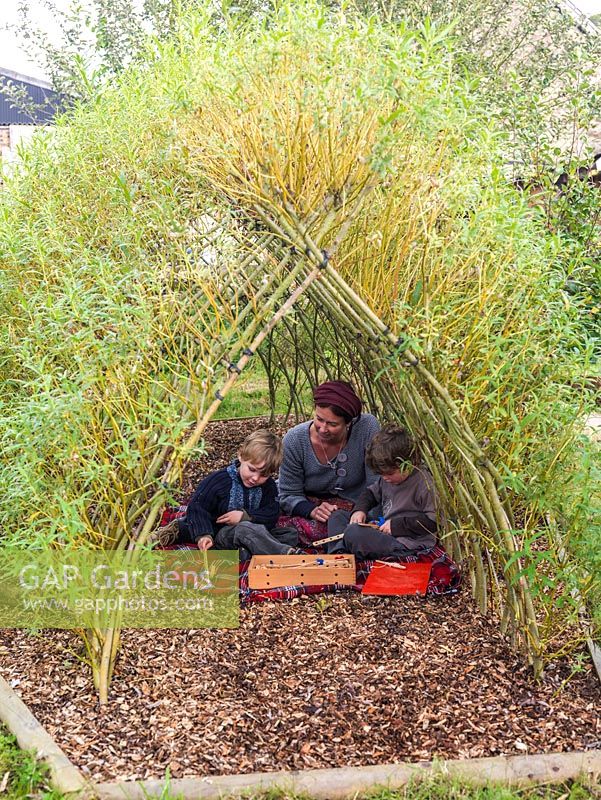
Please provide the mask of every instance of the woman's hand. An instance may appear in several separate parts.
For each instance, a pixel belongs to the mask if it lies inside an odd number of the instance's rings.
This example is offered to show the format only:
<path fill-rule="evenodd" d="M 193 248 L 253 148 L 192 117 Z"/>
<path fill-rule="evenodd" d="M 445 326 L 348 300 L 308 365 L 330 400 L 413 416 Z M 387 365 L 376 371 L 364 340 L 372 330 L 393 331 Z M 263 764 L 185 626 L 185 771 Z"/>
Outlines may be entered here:
<path fill-rule="evenodd" d="M 361 511 L 355 511 L 351 516 L 349 522 L 350 524 L 365 523 L 367 517 L 365 512 Z"/>
<path fill-rule="evenodd" d="M 217 518 L 216 522 L 220 524 L 235 525 L 239 523 L 243 518 L 244 512 L 240 510 L 232 510 L 234 511 L 229 511 Z"/>
<path fill-rule="evenodd" d="M 388 535 L 392 535 L 391 526 L 391 522 L 390 520 L 386 520 L 379 528 L 380 532 L 381 532 Z"/>
<path fill-rule="evenodd" d="M 331 515 L 337 508 L 336 506 L 327 502 L 324 502 L 311 511 L 310 518 L 318 522 L 326 523 Z"/>
<path fill-rule="evenodd" d="M 199 550 L 204 551 L 210 549 L 213 545 L 213 540 L 211 536 L 206 535 L 201 537 L 197 542 L 197 546 Z"/>

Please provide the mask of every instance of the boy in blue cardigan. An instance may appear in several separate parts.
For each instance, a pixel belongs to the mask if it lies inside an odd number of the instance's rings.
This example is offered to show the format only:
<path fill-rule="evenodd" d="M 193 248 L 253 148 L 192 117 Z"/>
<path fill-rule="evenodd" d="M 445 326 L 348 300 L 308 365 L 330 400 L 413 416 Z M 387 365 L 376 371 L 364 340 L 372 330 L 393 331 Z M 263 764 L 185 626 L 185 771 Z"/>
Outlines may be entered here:
<path fill-rule="evenodd" d="M 184 519 L 175 519 L 167 525 L 156 530 L 152 539 L 162 547 L 182 538 L 193 541 L 201 551 L 211 548 L 224 550 L 239 549 L 243 558 L 249 555 L 293 554 L 301 552 L 290 543 L 290 533 L 287 529 L 281 539 L 272 534 L 280 512 L 277 485 L 271 475 L 278 471 L 282 458 L 282 442 L 276 435 L 266 430 L 252 432 L 242 443 L 237 458 L 228 467 L 212 472 L 201 481 L 191 498 Z"/>

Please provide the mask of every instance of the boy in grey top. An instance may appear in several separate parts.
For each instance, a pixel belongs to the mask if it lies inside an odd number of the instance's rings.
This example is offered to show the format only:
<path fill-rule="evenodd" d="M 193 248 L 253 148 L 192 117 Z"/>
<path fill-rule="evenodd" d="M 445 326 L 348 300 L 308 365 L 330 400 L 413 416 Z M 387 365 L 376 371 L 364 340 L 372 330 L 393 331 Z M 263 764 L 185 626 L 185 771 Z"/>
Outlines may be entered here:
<path fill-rule="evenodd" d="M 381 477 L 360 495 L 351 513 L 337 510 L 330 518 L 328 525 L 328 535 L 334 535 L 344 532 L 343 540 L 332 545 L 329 550 L 353 553 L 360 559 L 369 559 L 408 555 L 432 549 L 436 543 L 436 497 L 433 479 L 429 472 L 417 464 L 416 448 L 410 435 L 405 429 L 395 426 L 388 426 L 375 436 L 367 450 L 366 461 L 370 468 Z M 383 522 L 378 527 L 365 526 L 369 511 L 377 507 L 381 507 Z"/>

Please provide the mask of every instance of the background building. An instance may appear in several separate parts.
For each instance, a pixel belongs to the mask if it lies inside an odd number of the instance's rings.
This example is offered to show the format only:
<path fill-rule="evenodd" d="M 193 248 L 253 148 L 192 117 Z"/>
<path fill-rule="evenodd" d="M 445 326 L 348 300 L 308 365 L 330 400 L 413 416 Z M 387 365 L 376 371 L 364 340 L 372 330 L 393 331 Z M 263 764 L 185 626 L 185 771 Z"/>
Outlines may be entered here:
<path fill-rule="evenodd" d="M 9 69 L 0 67 L 0 157 L 3 162 L 9 162 L 15 159 L 18 144 L 29 139 L 38 127 L 51 125 L 56 115 L 65 108 L 65 98 L 51 88 L 51 84 L 43 80 L 22 75 Z"/>

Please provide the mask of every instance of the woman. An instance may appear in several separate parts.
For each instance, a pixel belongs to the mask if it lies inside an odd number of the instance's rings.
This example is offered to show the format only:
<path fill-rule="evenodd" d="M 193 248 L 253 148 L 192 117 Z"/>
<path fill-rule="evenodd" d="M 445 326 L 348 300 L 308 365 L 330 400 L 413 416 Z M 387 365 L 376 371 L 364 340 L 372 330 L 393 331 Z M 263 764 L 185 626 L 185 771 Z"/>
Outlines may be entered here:
<path fill-rule="evenodd" d="M 362 403 L 351 385 L 343 381 L 329 381 L 319 385 L 313 392 L 315 408 L 313 419 L 289 430 L 283 438 L 284 454 L 279 476 L 279 502 L 284 518 L 280 518 L 279 525 L 294 525 L 299 531 L 301 543 L 306 545 L 327 535 L 327 522 L 332 512 L 339 508 L 350 509 L 368 483 L 374 482 L 377 478 L 365 465 L 365 449 L 380 428 L 379 423 L 371 414 L 361 414 Z"/>

